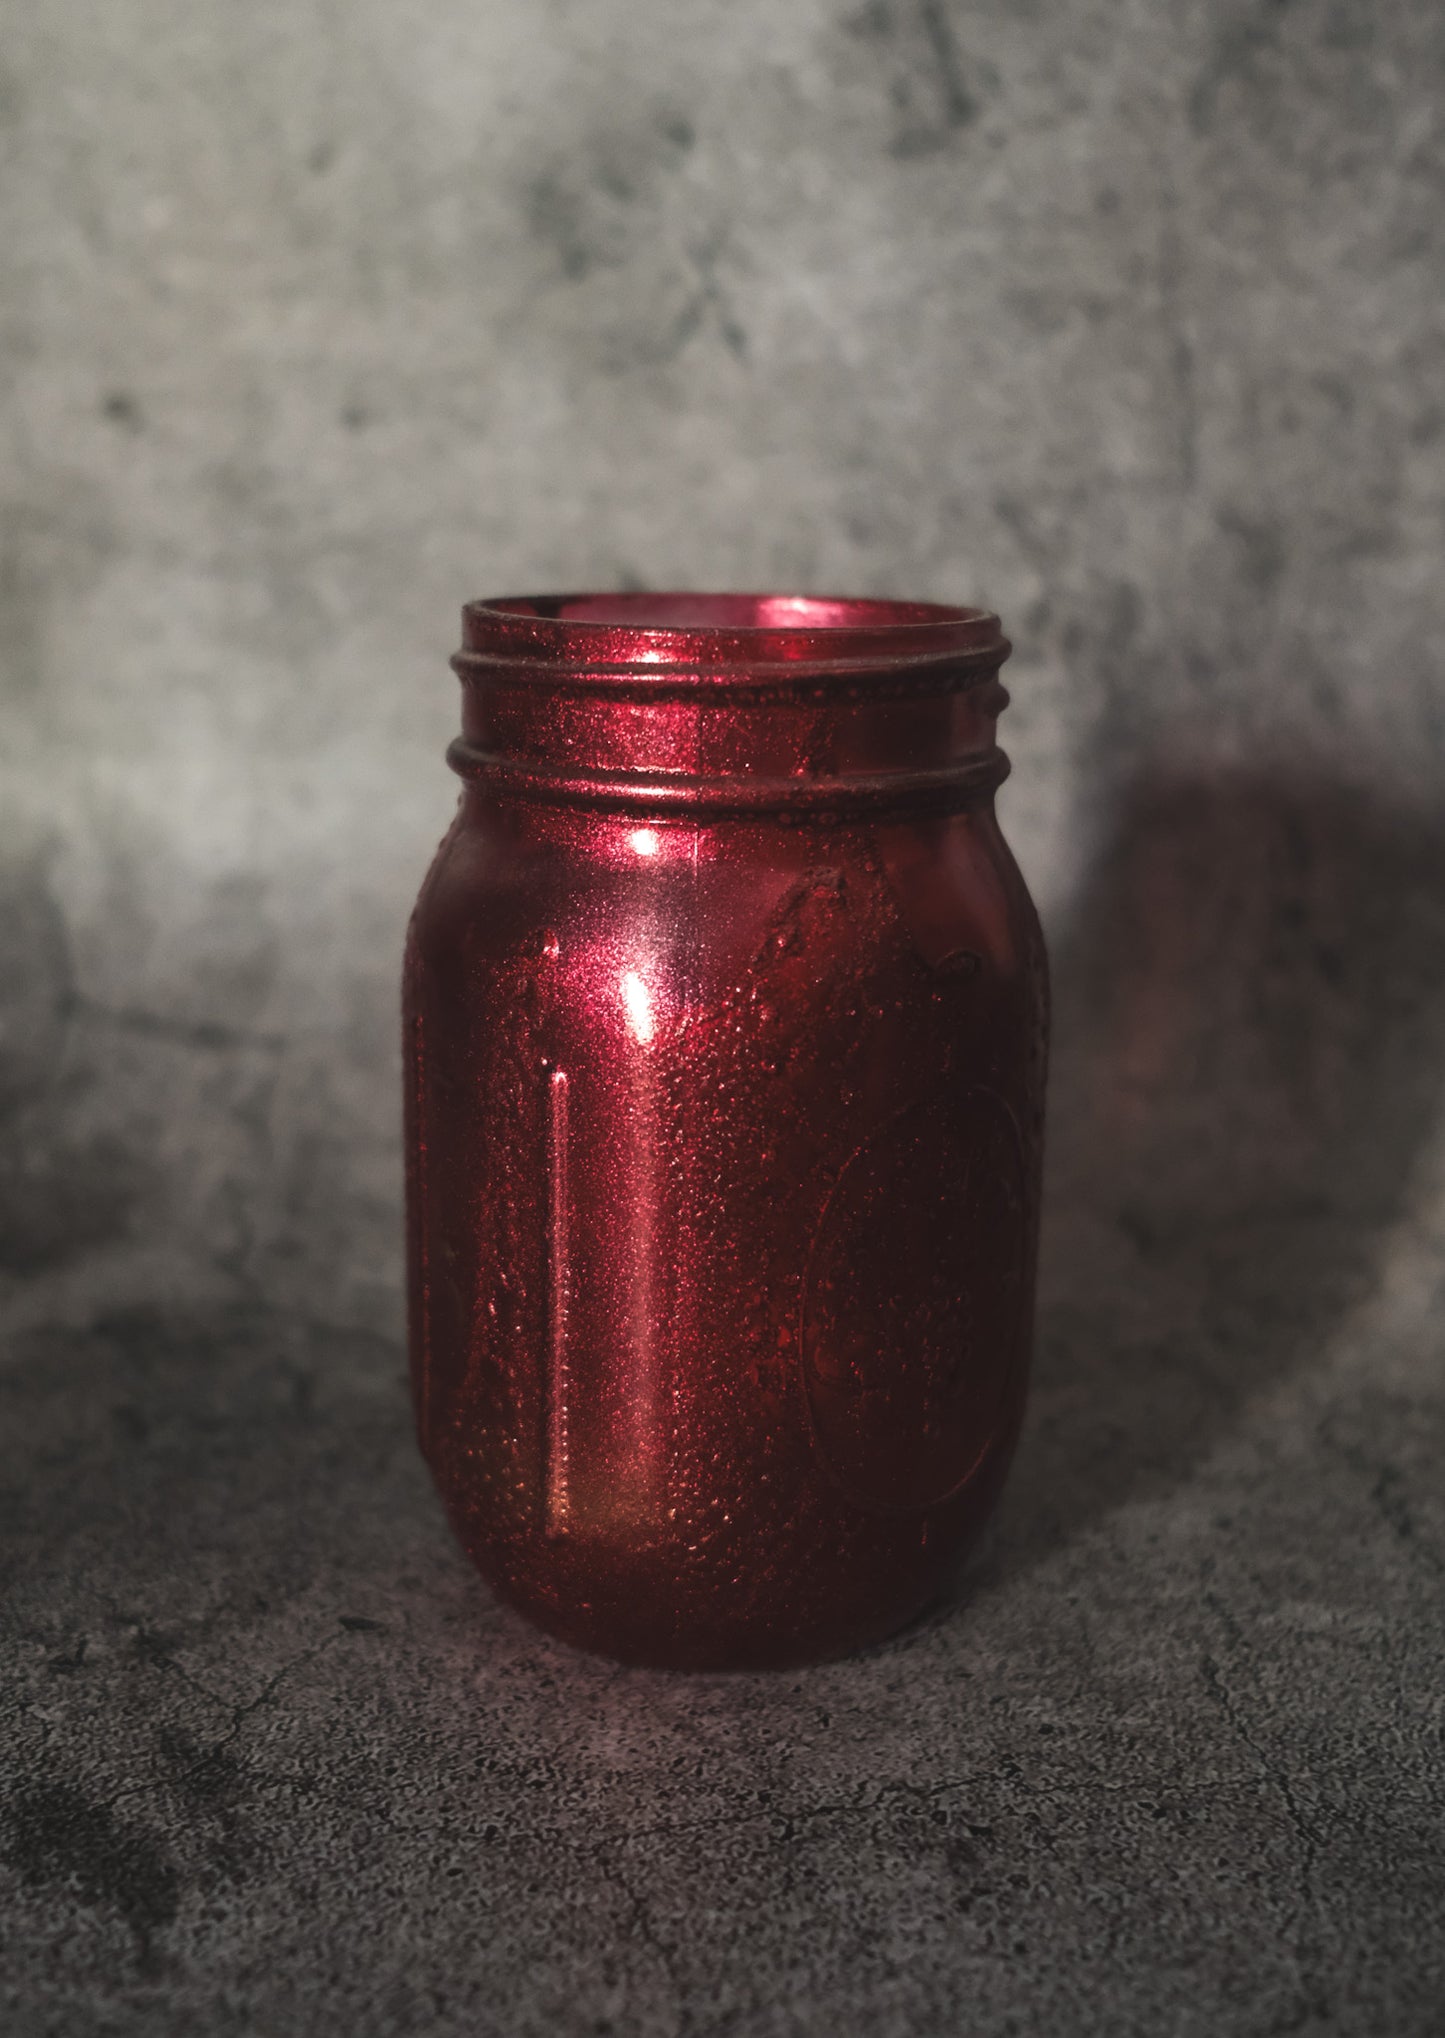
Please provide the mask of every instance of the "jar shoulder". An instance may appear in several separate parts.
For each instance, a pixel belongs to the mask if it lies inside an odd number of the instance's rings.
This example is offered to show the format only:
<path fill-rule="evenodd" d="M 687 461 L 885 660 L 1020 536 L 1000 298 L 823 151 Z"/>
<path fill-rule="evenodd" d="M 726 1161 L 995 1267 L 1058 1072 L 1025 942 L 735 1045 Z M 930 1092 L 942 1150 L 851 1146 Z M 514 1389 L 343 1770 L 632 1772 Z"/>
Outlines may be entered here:
<path fill-rule="evenodd" d="M 417 956 L 440 962 L 459 953 L 500 962 L 537 946 L 604 949 L 641 940 L 653 956 L 684 968 L 697 983 L 806 950 L 816 966 L 868 954 L 881 966 L 904 948 L 930 971 L 958 977 L 983 969 L 996 978 L 1038 977 L 1045 967 L 1042 934 L 1024 879 L 991 811 L 833 831 L 638 825 L 630 821 L 579 827 L 570 815 L 532 828 L 463 807 L 436 854 L 412 914 L 410 938 Z"/>

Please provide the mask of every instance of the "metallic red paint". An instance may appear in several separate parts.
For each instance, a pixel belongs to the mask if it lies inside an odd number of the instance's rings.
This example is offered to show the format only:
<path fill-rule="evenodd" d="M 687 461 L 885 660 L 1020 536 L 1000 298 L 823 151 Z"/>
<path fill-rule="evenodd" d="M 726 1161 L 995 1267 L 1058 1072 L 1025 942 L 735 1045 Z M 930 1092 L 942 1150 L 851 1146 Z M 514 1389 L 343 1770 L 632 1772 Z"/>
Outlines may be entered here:
<path fill-rule="evenodd" d="M 1046 1021 L 1045 965 L 1037 921 L 992 809 L 1007 764 L 993 742 L 1006 644 L 992 615 L 931 605 L 776 596 L 626 594 L 492 600 L 464 610 L 463 733 L 449 754 L 465 790 L 414 913 L 406 957 L 411 1351 L 419 1436 L 460 1539 L 496 1590 L 555 1634 L 629 1661 L 696 1667 L 800 1663 L 880 1639 L 934 1599 L 996 1499 L 1023 1413 L 1035 1257 Z"/>

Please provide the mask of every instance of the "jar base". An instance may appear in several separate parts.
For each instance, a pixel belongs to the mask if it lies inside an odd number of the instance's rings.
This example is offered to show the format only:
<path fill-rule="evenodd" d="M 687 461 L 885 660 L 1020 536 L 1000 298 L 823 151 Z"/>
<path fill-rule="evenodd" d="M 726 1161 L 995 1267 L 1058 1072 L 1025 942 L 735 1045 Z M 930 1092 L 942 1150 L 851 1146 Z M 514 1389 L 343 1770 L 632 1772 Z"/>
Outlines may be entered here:
<path fill-rule="evenodd" d="M 773 1625 L 754 1618 L 683 1626 L 666 1614 L 619 1613 L 615 1608 L 560 1607 L 520 1589 L 480 1561 L 476 1565 L 488 1590 L 533 1627 L 579 1651 L 630 1667 L 698 1674 L 794 1670 L 846 1659 L 886 1644 L 906 1632 L 947 1617 L 959 1601 L 963 1571 L 981 1535 L 982 1529 L 910 1594 L 874 1614 L 809 1622 L 795 1610 Z"/>

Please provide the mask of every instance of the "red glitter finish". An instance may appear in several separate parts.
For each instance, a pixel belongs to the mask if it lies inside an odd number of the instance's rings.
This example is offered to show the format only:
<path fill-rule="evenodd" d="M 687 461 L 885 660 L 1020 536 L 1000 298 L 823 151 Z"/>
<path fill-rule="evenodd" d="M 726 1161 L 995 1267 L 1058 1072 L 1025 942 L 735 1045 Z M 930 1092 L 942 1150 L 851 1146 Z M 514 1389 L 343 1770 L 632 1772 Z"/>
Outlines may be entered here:
<path fill-rule="evenodd" d="M 464 610 L 463 735 L 448 753 L 466 788 L 413 915 L 406 962 L 411 1352 L 419 1436 L 458 1535 L 493 1588 L 555 1634 L 625 1660 L 690 1667 L 794 1664 L 884 1637 L 935 1598 L 997 1497 L 1023 1412 L 1032 1303 L 1045 1048 L 1045 971 L 1038 923 L 992 808 L 1007 763 L 993 741 L 1007 644 L 994 617 L 972 610 L 876 601 L 673 594 L 501 599 Z"/>

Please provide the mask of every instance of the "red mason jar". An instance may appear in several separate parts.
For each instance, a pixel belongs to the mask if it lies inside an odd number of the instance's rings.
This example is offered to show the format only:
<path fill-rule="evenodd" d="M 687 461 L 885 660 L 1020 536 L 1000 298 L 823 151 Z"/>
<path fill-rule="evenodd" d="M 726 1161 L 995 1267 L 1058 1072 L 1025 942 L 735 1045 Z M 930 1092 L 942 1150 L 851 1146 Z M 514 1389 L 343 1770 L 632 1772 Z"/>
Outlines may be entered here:
<path fill-rule="evenodd" d="M 622 594 L 492 600 L 464 610 L 463 733 L 448 754 L 465 787 L 410 924 L 405 975 L 412 1374 L 420 1440 L 457 1533 L 492 1587 L 554 1634 L 625 1660 L 690 1667 L 797 1664 L 885 1637 L 936 1597 L 997 1498 L 1024 1408 L 1035 1260 L 1046 1033 L 1045 964 L 1037 919 L 992 807 L 1008 765 L 994 741 L 1007 643 L 994 616 L 960 607 L 778 596 Z"/>

